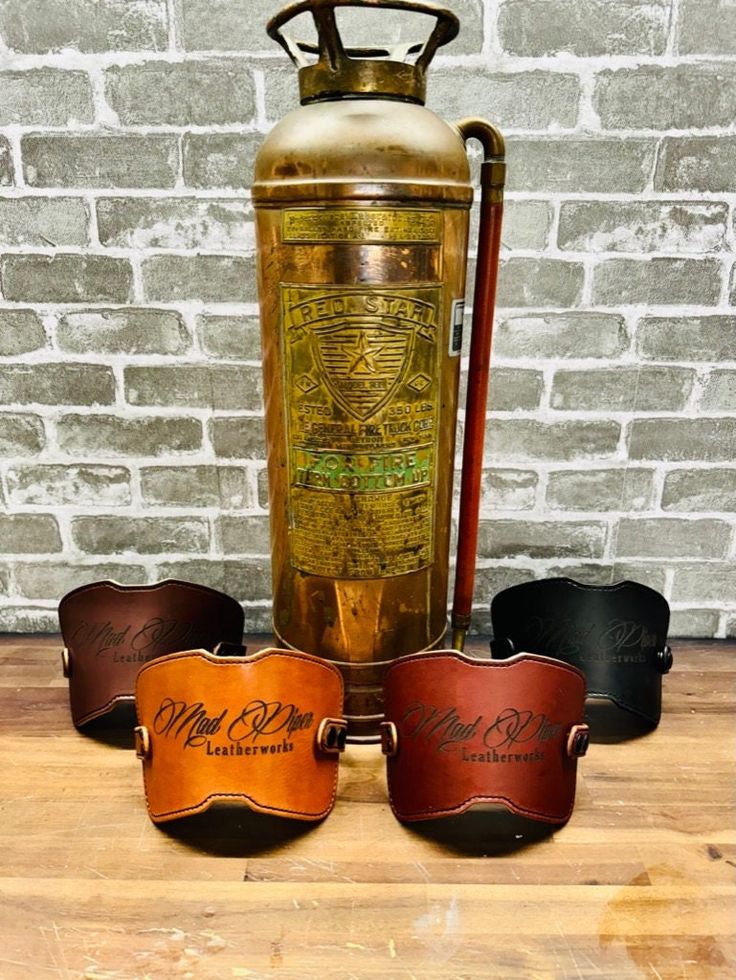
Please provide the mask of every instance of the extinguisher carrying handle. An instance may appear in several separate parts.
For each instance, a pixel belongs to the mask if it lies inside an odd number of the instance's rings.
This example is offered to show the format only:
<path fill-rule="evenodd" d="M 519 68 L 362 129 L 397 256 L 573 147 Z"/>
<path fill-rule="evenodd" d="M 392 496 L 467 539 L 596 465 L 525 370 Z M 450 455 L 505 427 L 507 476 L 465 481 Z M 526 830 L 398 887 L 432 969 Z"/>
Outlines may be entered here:
<path fill-rule="evenodd" d="M 460 121 L 456 127 L 464 140 L 477 139 L 483 147 L 484 159 L 481 168 L 480 222 L 466 401 L 455 583 L 451 622 L 454 648 L 462 652 L 471 619 L 479 525 L 479 512 L 491 344 L 500 250 L 505 176 L 505 145 L 503 136 L 495 126 L 481 119 L 472 118 Z"/>

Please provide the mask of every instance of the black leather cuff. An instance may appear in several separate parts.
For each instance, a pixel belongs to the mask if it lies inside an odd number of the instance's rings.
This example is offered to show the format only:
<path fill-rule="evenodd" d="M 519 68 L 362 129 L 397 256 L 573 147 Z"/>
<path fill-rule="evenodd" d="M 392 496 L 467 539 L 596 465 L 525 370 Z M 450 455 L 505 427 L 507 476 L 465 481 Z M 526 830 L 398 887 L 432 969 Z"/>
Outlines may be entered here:
<path fill-rule="evenodd" d="M 656 727 L 660 719 L 662 676 L 672 667 L 672 654 L 666 642 L 669 623 L 669 606 L 663 596 L 647 586 L 629 581 L 609 586 L 586 585 L 567 578 L 553 578 L 518 585 L 505 590 L 494 597 L 491 604 L 491 616 L 494 639 L 490 642 L 493 659 L 504 659 L 521 652 L 535 653 L 559 659 L 582 670 L 586 677 L 588 697 L 608 699 Z"/>

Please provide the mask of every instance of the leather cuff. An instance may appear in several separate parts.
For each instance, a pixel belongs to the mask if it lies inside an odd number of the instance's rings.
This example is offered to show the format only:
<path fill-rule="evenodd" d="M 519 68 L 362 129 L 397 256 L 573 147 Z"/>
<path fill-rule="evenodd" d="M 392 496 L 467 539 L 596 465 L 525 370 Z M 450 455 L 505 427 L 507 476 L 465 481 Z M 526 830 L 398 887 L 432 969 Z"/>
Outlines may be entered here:
<path fill-rule="evenodd" d="M 59 607 L 59 619 L 65 647 L 62 653 L 64 675 L 69 678 L 70 707 L 74 724 L 78 727 L 112 710 L 118 703 L 133 700 L 136 676 L 142 665 L 155 658 L 191 647 L 213 648 L 219 641 L 241 644 L 245 616 L 238 602 L 225 594 L 206 587 L 174 580 L 167 580 L 153 585 L 131 586 L 103 581 L 78 588 L 64 596 Z"/>
<path fill-rule="evenodd" d="M 664 597 L 649 587 L 629 581 L 609 586 L 586 585 L 567 578 L 554 578 L 512 586 L 496 595 L 491 604 L 491 618 L 494 637 L 491 646 L 493 658 L 505 658 L 519 651 L 526 651 L 557 658 L 582 670 L 586 676 L 588 696 L 608 699 L 656 727 L 660 719 L 662 676 L 672 667 L 672 654 L 666 642 L 669 623 L 669 606 Z"/>
<path fill-rule="evenodd" d="M 255 811 L 309 821 L 324 818 L 333 807 L 336 792 L 339 753 L 344 749 L 347 725 L 342 717 L 343 687 L 340 671 L 321 660 L 297 651 L 266 649 L 250 657 L 216 657 L 203 650 L 180 652 L 143 666 L 136 681 L 136 751 L 142 760 L 146 799 L 151 819 L 157 824 L 206 810 L 214 802 L 241 801 Z"/>
<path fill-rule="evenodd" d="M 520 815 L 552 824 L 565 823 L 572 811 L 575 793 L 577 758 L 587 751 L 589 729 L 583 722 L 585 684 L 583 675 L 576 669 L 544 657 L 522 654 L 501 662 L 474 660 L 450 649 L 400 658 L 388 668 L 384 682 L 386 721 L 381 725 L 382 747 L 387 757 L 389 796 L 393 812 L 401 821 L 418 821 L 458 814 L 478 805 L 499 804 Z"/>

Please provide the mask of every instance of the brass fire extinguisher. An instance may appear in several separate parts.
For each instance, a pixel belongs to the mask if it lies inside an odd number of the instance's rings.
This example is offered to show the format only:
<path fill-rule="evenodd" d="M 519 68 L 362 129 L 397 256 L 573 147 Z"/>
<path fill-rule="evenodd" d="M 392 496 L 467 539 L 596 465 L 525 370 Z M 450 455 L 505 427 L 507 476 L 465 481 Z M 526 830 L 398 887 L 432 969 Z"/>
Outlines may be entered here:
<path fill-rule="evenodd" d="M 491 332 L 499 249 L 504 175 L 504 141 L 495 126 L 475 118 L 451 126 L 424 107 L 426 67 L 439 47 L 454 39 L 460 26 L 454 14 L 433 4 L 408 0 L 299 0 L 270 20 L 267 33 L 284 47 L 299 68 L 301 106 L 274 127 L 257 156 L 253 196 L 256 208 L 269 478 L 275 632 L 282 643 L 337 662 L 346 680 L 346 705 L 352 739 L 373 739 L 381 718 L 381 675 L 390 660 L 439 645 L 446 631 L 454 451 L 470 207 L 473 195 L 465 141 L 476 138 L 483 147 L 481 216 L 466 415 L 459 543 L 452 622 L 454 643 L 460 650 L 470 621 Z M 400 50 L 344 47 L 335 13 L 344 6 L 414 11 L 435 19 L 429 40 Z M 294 40 L 282 30 L 288 21 L 309 10 L 317 28 L 318 44 Z M 412 65 L 401 58 L 418 54 Z"/>

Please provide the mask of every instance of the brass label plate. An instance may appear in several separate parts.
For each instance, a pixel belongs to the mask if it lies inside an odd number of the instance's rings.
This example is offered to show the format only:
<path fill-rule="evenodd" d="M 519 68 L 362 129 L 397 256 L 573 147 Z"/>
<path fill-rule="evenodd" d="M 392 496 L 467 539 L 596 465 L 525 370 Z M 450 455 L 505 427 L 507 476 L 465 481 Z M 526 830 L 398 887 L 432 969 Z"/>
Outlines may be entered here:
<path fill-rule="evenodd" d="M 305 208 L 284 210 L 282 220 L 282 240 L 286 243 L 308 242 L 377 243 L 441 243 L 442 217 L 438 210 L 360 208 L 356 209 Z"/>
<path fill-rule="evenodd" d="M 433 559 L 433 507 L 436 461 L 442 285 L 381 286 L 281 285 L 281 295 L 288 451 L 288 500 L 292 566 L 308 573 L 336 578 L 359 579 L 392 577 L 429 567 Z"/>

